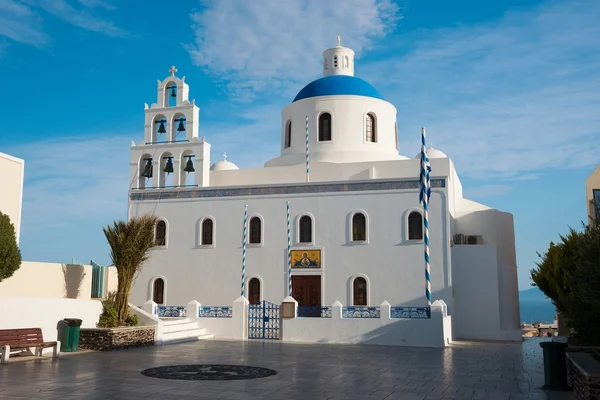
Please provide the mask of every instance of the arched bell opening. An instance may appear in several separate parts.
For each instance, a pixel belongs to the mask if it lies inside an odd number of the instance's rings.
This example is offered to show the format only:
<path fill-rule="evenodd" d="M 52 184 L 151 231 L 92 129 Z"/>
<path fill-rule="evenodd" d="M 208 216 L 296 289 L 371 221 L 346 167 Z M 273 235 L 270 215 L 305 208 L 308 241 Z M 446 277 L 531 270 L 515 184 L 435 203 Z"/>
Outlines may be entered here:
<path fill-rule="evenodd" d="M 179 165 L 180 165 L 180 186 L 186 186 L 195 185 L 195 157 L 194 153 L 190 150 L 186 150 L 182 153 Z"/>
<path fill-rule="evenodd" d="M 171 126 L 171 137 L 169 140 L 175 141 L 182 140 L 186 140 L 186 131 L 187 127 L 185 115 L 181 113 L 177 113 L 173 118 Z"/>
<path fill-rule="evenodd" d="M 171 81 L 166 84 L 165 89 L 165 106 L 170 107 L 176 106 L 177 104 L 177 100 L 178 92 L 177 85 L 175 82 Z"/>
<path fill-rule="evenodd" d="M 138 165 L 139 176 L 138 177 L 138 188 L 143 189 L 152 186 L 153 168 L 153 160 L 150 154 L 144 153 L 140 159 Z"/>
<path fill-rule="evenodd" d="M 173 154 L 169 152 L 166 152 L 161 155 L 160 164 L 160 171 L 158 187 L 171 187 L 175 185 L 174 180 L 174 164 L 175 162 Z"/>
<path fill-rule="evenodd" d="M 163 142 L 168 140 L 167 135 L 166 137 L 168 123 L 166 117 L 160 114 L 154 118 L 152 129 L 152 138 L 151 142 Z"/>

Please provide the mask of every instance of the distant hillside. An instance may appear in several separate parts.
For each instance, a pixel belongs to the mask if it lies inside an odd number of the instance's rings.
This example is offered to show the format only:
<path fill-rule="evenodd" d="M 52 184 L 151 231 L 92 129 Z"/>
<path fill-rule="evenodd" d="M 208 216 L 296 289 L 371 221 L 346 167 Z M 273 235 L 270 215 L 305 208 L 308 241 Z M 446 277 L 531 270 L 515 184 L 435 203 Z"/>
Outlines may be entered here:
<path fill-rule="evenodd" d="M 520 301 L 539 301 L 550 302 L 550 300 L 546 296 L 540 289 L 536 287 L 532 287 L 531 289 L 528 289 L 520 291 L 519 294 Z"/>

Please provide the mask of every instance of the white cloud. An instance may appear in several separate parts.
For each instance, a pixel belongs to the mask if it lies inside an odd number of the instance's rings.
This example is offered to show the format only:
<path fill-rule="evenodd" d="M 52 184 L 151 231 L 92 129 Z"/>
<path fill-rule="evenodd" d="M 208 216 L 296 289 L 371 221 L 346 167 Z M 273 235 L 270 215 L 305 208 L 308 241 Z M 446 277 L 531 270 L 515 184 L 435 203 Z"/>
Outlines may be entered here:
<path fill-rule="evenodd" d="M 116 9 L 105 1 L 97 0 L 78 0 L 84 7 L 76 7 L 65 0 L 0 0 L 0 35 L 21 43 L 42 47 L 51 41 L 50 37 L 43 29 L 43 19 L 37 11 L 42 10 L 68 23 L 90 31 L 98 32 L 110 36 L 124 36 L 128 33 L 111 22 L 94 15 L 91 8 L 102 8 L 108 10 Z"/>
<path fill-rule="evenodd" d="M 595 18 L 600 12 L 600 3 L 594 0 L 552 2 L 533 8 L 507 13 L 496 21 L 483 24 L 424 30 L 393 36 L 388 35 L 400 17 L 398 7 L 384 13 L 381 7 L 392 3 L 369 1 L 343 2 L 346 6 L 334 1 L 320 8 L 321 2 L 309 1 L 282 8 L 267 0 L 240 4 L 227 1 L 207 3 L 207 10 L 192 14 L 197 46 L 190 52 L 196 63 L 229 84 L 230 93 L 236 98 L 251 99 L 256 92 L 261 98 L 243 109 L 246 114 L 261 116 L 255 121 L 250 120 L 241 130 L 261 134 L 279 144 L 280 110 L 292 99 L 296 91 L 321 73 L 320 53 L 333 43 L 339 30 L 345 44 L 357 50 L 357 74 L 371 82 L 397 107 L 401 153 L 411 156 L 419 150 L 420 126 L 428 127 L 428 138 L 455 160 L 460 175 L 474 179 L 534 179 L 547 170 L 584 167 L 594 165 L 600 152 L 600 115 L 597 111 L 600 95 L 600 27 Z M 238 130 L 235 122 L 220 131 Z"/>
<path fill-rule="evenodd" d="M 109 36 L 125 36 L 127 33 L 122 29 L 117 27 L 111 22 L 103 19 L 93 14 L 89 8 L 79 8 L 74 6 L 65 0 L 54 0 L 50 1 L 42 0 L 20 0 L 23 2 L 42 9 L 47 12 L 61 19 L 66 22 L 84 29 L 105 34 Z M 104 9 L 108 5 L 104 2 L 92 1 L 83 1 L 82 3 L 88 7 L 104 5 Z"/>
<path fill-rule="evenodd" d="M 12 40 L 23 43 L 36 46 L 41 46 L 48 42 L 49 39 L 47 35 L 40 30 L 41 18 L 34 13 L 29 7 L 12 0 L 0 0 L 0 36 L 4 36 Z"/>
<path fill-rule="evenodd" d="M 335 45 L 336 35 L 341 34 L 344 45 L 351 46 L 358 54 L 394 29 L 400 17 L 399 7 L 391 0 L 307 0 L 282 3 L 276 0 L 261 0 L 251 1 L 224 0 L 212 2 L 204 1 L 205 10 L 191 13 L 195 35 L 194 44 L 187 47 L 195 64 L 204 68 L 215 77 L 226 83 L 239 99 L 250 99 L 255 91 L 277 90 L 284 93 L 290 86 L 316 76 L 320 72 L 321 54 L 324 48 Z"/>

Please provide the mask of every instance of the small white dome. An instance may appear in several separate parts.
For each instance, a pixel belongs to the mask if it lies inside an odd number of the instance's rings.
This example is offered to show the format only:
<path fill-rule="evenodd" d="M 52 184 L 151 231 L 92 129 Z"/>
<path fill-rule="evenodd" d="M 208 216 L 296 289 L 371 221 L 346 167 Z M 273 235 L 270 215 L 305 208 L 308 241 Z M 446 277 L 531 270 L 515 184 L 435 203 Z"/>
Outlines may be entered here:
<path fill-rule="evenodd" d="M 449 158 L 446 154 L 439 150 L 432 148 L 428 148 L 427 151 L 427 155 L 429 159 L 440 158 Z M 414 158 L 418 159 L 419 158 L 421 157 L 421 153 L 419 152 Z"/>
<path fill-rule="evenodd" d="M 217 171 L 234 170 L 238 170 L 239 168 L 233 163 L 229 161 L 225 160 L 221 160 L 212 165 L 210 168 L 211 171 Z"/>

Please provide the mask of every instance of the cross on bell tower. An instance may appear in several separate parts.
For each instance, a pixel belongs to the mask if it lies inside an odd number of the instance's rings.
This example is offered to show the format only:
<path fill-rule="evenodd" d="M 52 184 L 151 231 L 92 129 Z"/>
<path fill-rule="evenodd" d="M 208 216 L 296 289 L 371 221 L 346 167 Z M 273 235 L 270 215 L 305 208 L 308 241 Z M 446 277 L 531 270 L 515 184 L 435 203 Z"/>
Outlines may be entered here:
<path fill-rule="evenodd" d="M 174 65 L 169 69 L 169 71 L 171 74 L 171 76 L 173 76 L 176 74 L 174 73 L 178 71 Z"/>

